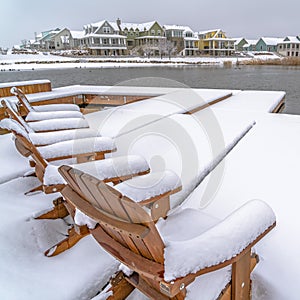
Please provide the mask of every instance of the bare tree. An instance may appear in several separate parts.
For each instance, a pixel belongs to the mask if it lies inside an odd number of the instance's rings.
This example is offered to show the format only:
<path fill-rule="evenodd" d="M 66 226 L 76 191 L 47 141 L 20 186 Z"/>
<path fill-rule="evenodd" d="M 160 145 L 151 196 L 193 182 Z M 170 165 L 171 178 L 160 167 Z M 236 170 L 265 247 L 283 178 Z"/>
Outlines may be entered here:
<path fill-rule="evenodd" d="M 172 42 L 168 40 L 166 42 L 166 53 L 168 56 L 169 60 L 171 60 L 171 55 L 175 53 L 176 52 L 176 48 L 173 42 Z"/>
<path fill-rule="evenodd" d="M 160 58 L 162 59 L 163 56 L 166 52 L 166 46 L 167 42 L 166 39 L 160 39 L 158 42 L 157 46 L 159 51 Z"/>
<path fill-rule="evenodd" d="M 142 48 L 144 53 L 147 57 L 149 59 L 151 55 L 153 52 L 153 46 L 147 41 L 143 46 Z"/>

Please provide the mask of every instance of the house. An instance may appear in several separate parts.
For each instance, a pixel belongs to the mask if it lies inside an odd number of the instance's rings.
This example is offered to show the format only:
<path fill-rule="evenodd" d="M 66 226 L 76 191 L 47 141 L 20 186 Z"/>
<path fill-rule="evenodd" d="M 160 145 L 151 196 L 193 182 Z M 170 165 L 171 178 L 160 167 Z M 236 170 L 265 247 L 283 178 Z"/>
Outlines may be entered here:
<path fill-rule="evenodd" d="M 258 41 L 259 40 L 253 40 L 247 39 L 247 41 L 246 39 L 247 43 L 243 45 L 243 51 L 255 51 L 256 49 L 256 45 Z"/>
<path fill-rule="evenodd" d="M 277 52 L 282 55 L 288 57 L 300 57 L 300 36 L 288 36 L 284 38 L 282 42 L 278 44 L 277 48 Z"/>
<path fill-rule="evenodd" d="M 131 53 L 135 53 L 135 52 L 149 56 L 152 55 L 159 55 L 160 49 L 160 44 L 166 39 L 164 35 L 164 31 L 161 25 L 157 21 L 153 21 L 145 23 L 123 23 L 119 18 L 117 21 L 118 27 L 122 35 L 126 36 L 127 46 L 128 50 L 131 50 Z"/>
<path fill-rule="evenodd" d="M 119 28 L 116 22 L 111 22 L 104 20 L 99 22 L 95 23 L 88 24 L 84 26 L 84 34 L 81 39 L 81 43 L 82 47 L 89 50 L 90 54 L 95 55 L 102 55 L 106 56 L 117 55 L 127 55 L 126 36 L 120 34 Z"/>
<path fill-rule="evenodd" d="M 36 41 L 34 44 L 34 48 L 38 49 L 39 50 L 53 50 L 57 49 L 55 47 L 54 36 L 60 32 L 62 30 L 58 28 L 54 29 L 41 32 L 40 34 L 36 36 Z"/>
<path fill-rule="evenodd" d="M 244 45 L 248 44 L 247 40 L 245 38 L 241 37 L 237 38 L 235 38 L 234 46 L 236 51 L 244 51 Z"/>
<path fill-rule="evenodd" d="M 176 53 L 181 55 L 184 56 L 193 56 L 199 53 L 198 47 L 196 45 L 197 40 L 198 42 L 198 38 L 190 27 L 186 26 L 172 25 L 164 25 L 163 28 L 165 32 L 165 35 L 168 41 L 170 41 L 174 46 L 176 50 Z"/>
<path fill-rule="evenodd" d="M 283 38 L 261 37 L 256 44 L 255 51 L 261 51 L 276 52 L 277 50 L 277 45 L 283 41 Z"/>
<path fill-rule="evenodd" d="M 200 53 L 205 55 L 220 56 L 228 56 L 233 54 L 235 50 L 234 43 L 235 43 L 235 39 L 229 38 L 227 38 L 225 32 L 220 29 L 214 29 L 216 30 L 211 30 L 198 32 L 199 41 L 197 42 Z"/>

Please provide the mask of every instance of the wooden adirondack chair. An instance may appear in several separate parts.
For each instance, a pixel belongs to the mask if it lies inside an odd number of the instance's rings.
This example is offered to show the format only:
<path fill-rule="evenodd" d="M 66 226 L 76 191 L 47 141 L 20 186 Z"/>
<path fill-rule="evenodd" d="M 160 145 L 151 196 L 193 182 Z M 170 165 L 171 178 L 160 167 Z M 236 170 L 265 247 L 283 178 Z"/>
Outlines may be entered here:
<path fill-rule="evenodd" d="M 75 104 L 52 104 L 46 105 L 32 106 L 31 104 L 22 90 L 16 87 L 12 87 L 10 91 L 11 91 L 12 94 L 16 96 L 24 108 L 26 115 L 31 112 L 42 112 L 53 111 L 51 112 L 58 111 L 80 111 L 80 108 Z"/>
<path fill-rule="evenodd" d="M 16 104 L 6 99 L 2 99 L 1 103 L 3 107 L 5 107 L 6 112 L 9 117 L 22 125 L 28 133 L 31 132 L 42 132 L 57 131 L 66 130 L 79 129 L 90 128 L 86 120 L 82 118 L 74 117 L 62 119 L 63 118 L 56 118 L 36 121 L 34 122 L 27 122 L 23 119 L 18 110 Z"/>
<path fill-rule="evenodd" d="M 251 256 L 251 248 L 275 226 L 275 216 L 271 213 L 272 217 L 262 230 L 241 249 L 231 257 L 198 269 L 193 273 L 188 273 L 169 281 L 165 281 L 166 264 L 167 256 L 166 256 L 164 240 L 157 229 L 155 222 L 160 216 L 166 217 L 166 209 L 160 210 L 159 206 L 166 207 L 163 203 L 169 201 L 169 195 L 177 191 L 170 191 L 160 196 L 151 198 L 137 203 L 119 192 L 114 188 L 91 176 L 68 166 L 62 166 L 59 170 L 68 184 L 61 192 L 66 201 L 97 222 L 99 223 L 91 232 L 94 237 L 103 248 L 131 270 L 132 274 L 127 276 L 118 274 L 112 281 L 110 292 L 114 294 L 107 299 L 125 299 L 135 287 L 151 299 L 184 299 L 186 295 L 186 289 L 198 276 L 232 265 L 232 272 L 231 281 L 220 295 L 220 299 L 250 299 L 250 273 L 257 260 Z M 179 252 L 184 265 L 189 258 L 185 256 L 186 248 Z M 263 202 L 255 203 L 254 207 L 265 209 L 268 215 L 270 208 L 265 208 Z M 190 220 L 192 227 L 196 226 L 197 220 Z M 222 238 L 221 249 L 225 242 Z M 234 225 L 240 227 L 240 223 Z M 158 209 L 159 213 L 154 212 Z"/>

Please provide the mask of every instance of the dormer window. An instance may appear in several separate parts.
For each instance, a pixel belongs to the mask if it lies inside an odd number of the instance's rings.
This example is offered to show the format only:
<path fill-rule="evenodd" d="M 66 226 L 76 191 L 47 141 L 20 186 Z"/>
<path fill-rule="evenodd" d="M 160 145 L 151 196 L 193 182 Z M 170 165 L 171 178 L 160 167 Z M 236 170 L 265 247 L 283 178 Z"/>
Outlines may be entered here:
<path fill-rule="evenodd" d="M 104 33 L 110 33 L 111 31 L 110 32 L 110 27 L 104 27 L 103 30 Z"/>

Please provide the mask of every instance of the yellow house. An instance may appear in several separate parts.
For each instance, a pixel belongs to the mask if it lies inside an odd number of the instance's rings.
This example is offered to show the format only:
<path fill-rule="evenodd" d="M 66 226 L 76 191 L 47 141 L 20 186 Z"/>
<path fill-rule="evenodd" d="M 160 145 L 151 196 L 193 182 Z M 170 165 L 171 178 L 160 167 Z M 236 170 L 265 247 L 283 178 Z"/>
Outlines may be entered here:
<path fill-rule="evenodd" d="M 216 30 L 211 30 L 198 32 L 198 35 L 199 39 L 196 45 L 198 48 L 201 54 L 205 55 L 218 56 L 229 56 L 233 54 L 235 49 L 234 46 L 235 39 L 229 38 L 227 38 L 225 32 L 220 29 L 214 29 Z"/>

